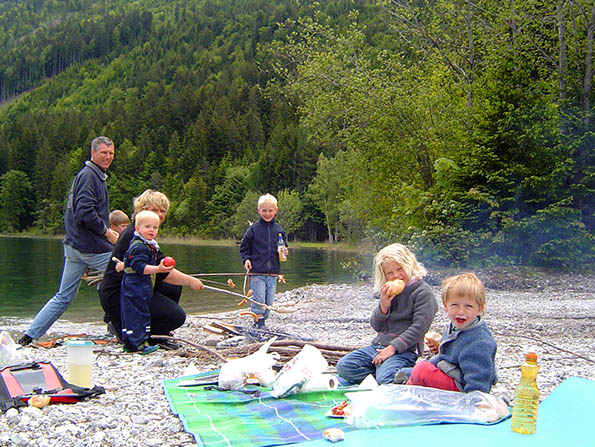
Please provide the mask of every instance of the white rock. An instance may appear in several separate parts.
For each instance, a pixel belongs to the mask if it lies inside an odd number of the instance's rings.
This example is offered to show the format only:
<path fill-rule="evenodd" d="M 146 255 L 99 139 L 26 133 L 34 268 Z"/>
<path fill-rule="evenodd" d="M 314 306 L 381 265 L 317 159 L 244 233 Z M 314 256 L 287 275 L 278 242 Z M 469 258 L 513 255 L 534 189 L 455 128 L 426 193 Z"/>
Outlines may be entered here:
<path fill-rule="evenodd" d="M 6 411 L 5 416 L 6 422 L 9 424 L 16 424 L 19 422 L 20 418 L 19 411 L 15 408 L 10 408 L 10 409 Z"/>

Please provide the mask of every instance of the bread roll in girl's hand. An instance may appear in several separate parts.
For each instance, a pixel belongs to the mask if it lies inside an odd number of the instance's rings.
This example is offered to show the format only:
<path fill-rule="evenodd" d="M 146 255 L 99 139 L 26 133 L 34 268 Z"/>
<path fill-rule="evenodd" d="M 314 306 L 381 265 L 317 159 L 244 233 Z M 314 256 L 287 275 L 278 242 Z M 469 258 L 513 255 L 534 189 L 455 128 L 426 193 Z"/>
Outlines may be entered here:
<path fill-rule="evenodd" d="M 386 282 L 389 286 L 389 296 L 392 296 L 400 294 L 404 289 L 405 288 L 405 284 L 403 280 L 398 279 L 391 281 Z"/>

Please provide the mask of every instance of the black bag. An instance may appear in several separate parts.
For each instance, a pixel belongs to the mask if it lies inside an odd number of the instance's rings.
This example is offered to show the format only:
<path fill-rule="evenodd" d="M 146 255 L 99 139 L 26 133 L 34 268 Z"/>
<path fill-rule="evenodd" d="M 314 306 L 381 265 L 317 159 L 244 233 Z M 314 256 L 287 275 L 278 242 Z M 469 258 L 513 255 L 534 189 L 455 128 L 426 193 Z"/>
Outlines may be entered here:
<path fill-rule="evenodd" d="M 49 362 L 30 362 L 17 365 L 9 366 L 0 370 L 0 409 L 5 412 L 9 409 L 26 406 L 30 398 L 36 394 L 50 397 L 50 403 L 75 403 L 87 397 L 105 393 L 105 389 L 100 386 L 87 388 L 67 383 L 54 366 Z"/>

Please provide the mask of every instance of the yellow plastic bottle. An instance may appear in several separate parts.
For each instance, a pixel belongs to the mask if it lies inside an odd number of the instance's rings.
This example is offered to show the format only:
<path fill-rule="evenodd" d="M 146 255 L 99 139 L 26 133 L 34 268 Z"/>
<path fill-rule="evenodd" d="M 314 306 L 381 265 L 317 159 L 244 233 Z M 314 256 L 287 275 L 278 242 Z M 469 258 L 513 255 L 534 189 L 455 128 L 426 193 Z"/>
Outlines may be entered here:
<path fill-rule="evenodd" d="M 525 355 L 526 362 L 521 366 L 522 377 L 520 384 L 516 387 L 512 413 L 511 427 L 514 432 L 525 434 L 533 434 L 536 430 L 536 426 L 539 397 L 539 391 L 536 380 L 539 369 L 537 362 L 537 354 L 532 352 Z"/>
<path fill-rule="evenodd" d="M 278 253 L 280 262 L 284 262 L 287 261 L 287 255 L 285 249 L 285 243 L 283 239 L 282 233 L 278 233 L 278 239 L 277 243 L 278 249 Z"/>

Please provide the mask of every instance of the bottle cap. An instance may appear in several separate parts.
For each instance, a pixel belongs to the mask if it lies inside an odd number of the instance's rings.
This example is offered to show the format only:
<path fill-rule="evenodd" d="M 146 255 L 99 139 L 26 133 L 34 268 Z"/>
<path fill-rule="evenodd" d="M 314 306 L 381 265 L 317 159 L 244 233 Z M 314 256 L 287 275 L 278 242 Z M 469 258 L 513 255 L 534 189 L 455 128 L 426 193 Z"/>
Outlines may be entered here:
<path fill-rule="evenodd" d="M 537 361 L 537 357 L 538 358 L 537 354 L 533 352 L 530 352 L 525 355 L 526 360 L 531 361 Z"/>

